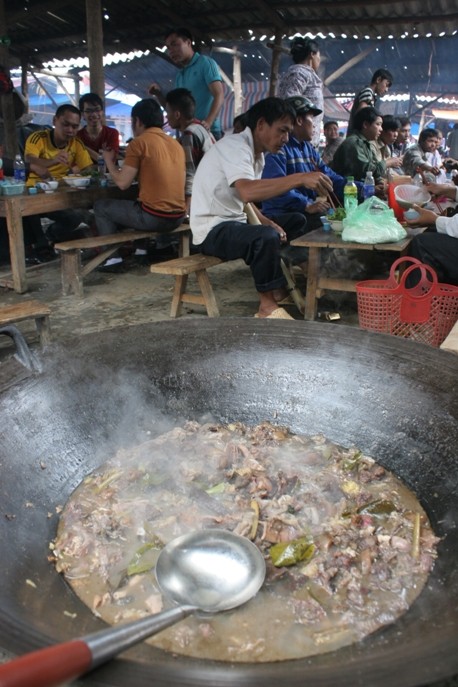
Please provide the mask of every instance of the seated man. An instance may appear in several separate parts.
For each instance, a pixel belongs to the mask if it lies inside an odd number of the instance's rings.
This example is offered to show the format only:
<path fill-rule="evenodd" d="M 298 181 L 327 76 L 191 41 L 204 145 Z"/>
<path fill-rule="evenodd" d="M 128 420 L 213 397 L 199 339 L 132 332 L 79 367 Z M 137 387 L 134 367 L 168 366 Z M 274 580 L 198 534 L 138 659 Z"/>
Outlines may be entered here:
<path fill-rule="evenodd" d="M 411 134 L 411 122 L 410 118 L 405 116 L 399 117 L 400 127 L 398 130 L 398 135 L 393 145 L 393 156 L 403 157 L 407 149 L 412 146 L 415 142 Z"/>
<path fill-rule="evenodd" d="M 178 88 L 167 93 L 165 107 L 169 126 L 180 131 L 181 135 L 179 140 L 185 152 L 186 168 L 186 184 L 185 188 L 186 206 L 189 214 L 193 180 L 196 170 L 203 156 L 216 141 L 211 133 L 194 117 L 195 109 L 195 101 L 190 91 L 184 88 Z"/>
<path fill-rule="evenodd" d="M 433 153 L 439 145 L 439 133 L 436 129 L 426 128 L 421 131 L 418 139 L 418 143 L 408 148 L 405 153 L 403 160 L 403 167 L 405 174 L 409 175 L 413 177 L 418 172 L 431 172 L 435 177 L 439 175 L 440 171 L 439 167 L 431 164 L 427 159 L 427 153 Z"/>
<path fill-rule="evenodd" d="M 409 225 L 431 225 L 435 227 L 435 232 L 428 231 L 413 238 L 410 247 L 410 255 L 429 265 L 436 271 L 439 282 L 458 285 L 458 213 L 451 217 L 443 217 L 430 210 L 414 206 L 415 210 L 420 214 L 416 220 L 406 220 Z M 434 195 L 446 197 L 453 201 L 458 202 L 458 189 L 455 185 L 431 183 L 425 186 L 426 190 Z M 415 278 L 415 271 L 410 280 L 410 286 Z"/>
<path fill-rule="evenodd" d="M 137 178 L 139 183 L 139 197 L 137 201 L 108 199 L 96 201 L 94 209 L 97 229 L 100 235 L 108 235 L 127 227 L 141 231 L 160 232 L 166 234 L 180 225 L 185 217 L 185 157 L 182 145 L 162 131 L 164 119 L 161 107 L 155 99 L 145 99 L 136 103 L 131 110 L 133 138 L 127 146 L 123 167 L 119 169 L 115 166 L 110 151 L 104 150 L 103 154 L 108 170 L 115 184 L 121 189 L 127 189 Z M 115 262 L 122 263 L 121 257 L 109 260 L 105 265 L 109 267 Z"/>
<path fill-rule="evenodd" d="M 31 169 L 27 181 L 27 186 L 32 186 L 40 181 L 52 178 L 59 180 L 70 173 L 77 173 L 90 169 L 92 164 L 90 156 L 85 147 L 76 136 L 80 125 L 80 113 L 77 107 L 70 104 L 64 104 L 57 109 L 53 121 L 53 128 L 37 131 L 29 135 L 25 144 L 25 160 Z M 85 232 L 79 228 L 81 224 L 86 222 L 88 218 L 88 213 L 78 210 L 61 210 L 45 214 L 53 222 L 46 231 L 47 238 L 53 243 L 83 237 Z"/>
<path fill-rule="evenodd" d="M 394 154 L 394 145 L 398 137 L 398 133 L 401 126 L 400 120 L 391 115 L 384 115 L 382 118 L 382 130 L 379 137 L 375 142 L 377 159 L 384 161 L 387 168 L 392 169 L 397 174 L 403 174 L 402 167 L 402 157 Z"/>
<path fill-rule="evenodd" d="M 354 120 L 354 132 L 345 139 L 337 150 L 330 166 L 338 174 L 344 177 L 353 176 L 355 180 L 364 181 L 367 172 L 371 171 L 374 177 L 377 195 L 384 195 L 384 178 L 386 174 L 386 166 L 384 162 L 377 159 L 373 142 L 377 140 L 382 130 L 382 116 L 372 107 L 364 107 L 356 113 Z"/>
<path fill-rule="evenodd" d="M 287 141 L 293 127 L 295 112 L 288 103 L 278 98 L 270 97 L 256 103 L 247 113 L 247 128 L 240 133 L 227 135 L 213 146 L 204 156 L 195 175 L 191 205 L 191 225 L 194 242 L 204 254 L 216 256 L 224 260 L 244 259 L 251 269 L 260 302 L 257 317 L 291 318 L 286 311 L 278 307 L 278 303 L 286 296 L 286 281 L 281 269 L 280 246 L 287 242 L 287 234 L 282 228 L 257 211 L 261 224 L 248 225 L 244 204 L 259 202 L 302 186 L 315 190 L 319 194 L 326 195 L 331 191 L 332 185 L 328 177 L 320 172 L 300 173 L 274 179 L 261 179 L 264 162 L 264 152 L 278 153 Z"/>
<path fill-rule="evenodd" d="M 322 160 L 328 166 L 334 157 L 335 152 L 342 142 L 343 140 L 339 133 L 338 123 L 335 120 L 325 122 L 323 128 L 326 144 L 321 154 Z"/>
<path fill-rule="evenodd" d="M 119 152 L 119 132 L 115 128 L 104 125 L 104 112 L 102 99 L 95 93 L 86 93 L 79 100 L 79 108 L 87 124 L 78 131 L 77 136 L 83 143 L 88 151 L 93 162 L 97 165 L 100 150 L 109 150 L 112 154 L 113 161 L 116 162 Z"/>
<path fill-rule="evenodd" d="M 311 143 L 313 132 L 313 118 L 322 113 L 308 98 L 298 95 L 286 99 L 296 113 L 292 134 L 279 153 L 266 155 L 262 179 L 275 179 L 298 173 L 310 172 L 319 170 L 330 178 L 334 192 L 339 199 L 343 202 L 343 190 L 346 180 L 324 164 L 317 151 Z M 325 214 L 330 207 L 328 198 L 320 197 L 313 191 L 301 186 L 264 201 L 261 206 L 263 214 L 276 222 L 286 230 L 288 220 L 292 222 L 295 215 L 290 214 L 284 217 L 284 213 L 301 213 L 307 220 L 307 232 L 321 226 L 320 215 Z"/>

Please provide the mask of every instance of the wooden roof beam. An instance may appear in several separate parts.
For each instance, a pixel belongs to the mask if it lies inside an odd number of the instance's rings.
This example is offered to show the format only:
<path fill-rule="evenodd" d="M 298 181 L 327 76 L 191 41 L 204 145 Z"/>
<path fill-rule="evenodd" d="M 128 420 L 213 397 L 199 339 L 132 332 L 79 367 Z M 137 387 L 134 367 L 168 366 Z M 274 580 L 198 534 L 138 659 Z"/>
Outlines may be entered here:
<path fill-rule="evenodd" d="M 44 13 L 56 11 L 67 5 L 75 5 L 75 0 L 46 0 L 45 2 L 37 3 L 27 9 L 22 8 L 21 10 L 7 13 L 6 20 L 8 26 L 11 27 L 16 23 L 36 17 L 42 16 Z"/>
<path fill-rule="evenodd" d="M 361 52 L 356 55 L 346 62 L 339 68 L 326 77 L 323 83 L 327 86 L 351 68 L 367 57 L 369 54 L 375 50 L 375 46 L 372 46 Z"/>

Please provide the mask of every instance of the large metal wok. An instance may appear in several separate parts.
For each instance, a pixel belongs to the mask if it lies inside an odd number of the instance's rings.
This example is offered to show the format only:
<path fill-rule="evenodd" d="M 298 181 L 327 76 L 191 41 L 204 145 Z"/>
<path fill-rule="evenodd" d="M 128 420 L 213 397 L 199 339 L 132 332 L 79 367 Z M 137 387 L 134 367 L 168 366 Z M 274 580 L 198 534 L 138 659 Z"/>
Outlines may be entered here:
<path fill-rule="evenodd" d="M 143 644 L 88 676 L 83 683 L 94 686 L 179 685 L 299 685 L 328 686 L 423 685 L 458 673 L 458 421 L 458 356 L 391 337 L 376 335 L 350 328 L 313 323 L 241 320 L 182 320 L 116 330 L 74 340 L 66 350 L 53 346 L 43 357 L 43 372 L 24 375 L 15 359 L 0 361 L 1 378 L 10 377 L 14 385 L 0 394 L 0 536 L 2 559 L 0 594 L 0 645 L 18 653 L 100 629 L 103 625 L 79 601 L 47 560 L 49 541 L 53 538 L 57 522 L 56 507 L 63 504 L 84 475 L 122 446 L 129 446 L 165 429 L 171 421 L 209 416 L 221 421 L 240 420 L 251 423 L 266 419 L 288 426 L 295 432 L 322 433 L 343 444 L 358 446 L 398 474 L 416 492 L 443 541 L 430 583 L 410 610 L 394 624 L 351 647 L 303 661 L 257 665 L 231 665 L 174 657 Z"/>

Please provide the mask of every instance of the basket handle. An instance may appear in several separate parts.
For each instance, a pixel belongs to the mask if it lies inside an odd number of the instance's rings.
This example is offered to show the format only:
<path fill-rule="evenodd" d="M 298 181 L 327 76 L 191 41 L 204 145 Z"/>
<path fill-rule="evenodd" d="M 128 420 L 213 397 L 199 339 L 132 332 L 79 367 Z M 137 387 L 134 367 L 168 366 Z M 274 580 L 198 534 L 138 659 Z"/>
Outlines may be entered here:
<path fill-rule="evenodd" d="M 395 280 L 395 274 L 398 268 L 402 263 L 407 262 L 414 266 L 417 265 L 419 266 L 423 264 L 421 261 L 416 258 L 408 256 L 403 256 L 396 259 L 391 266 L 390 271 L 390 279 Z"/>
<path fill-rule="evenodd" d="M 423 288 L 428 287 L 428 291 L 429 291 L 438 285 L 438 280 L 436 271 L 428 265 L 415 259 L 417 264 L 410 265 L 402 274 L 399 283 L 399 284 L 413 295 L 413 291 L 419 290 L 419 287 Z M 419 269 L 421 273 L 421 277 L 419 282 L 416 286 L 408 288 L 405 284 L 409 275 L 417 269 Z M 426 273 L 430 273 L 431 279 L 426 279 Z M 424 296 L 424 293 L 420 295 Z"/>

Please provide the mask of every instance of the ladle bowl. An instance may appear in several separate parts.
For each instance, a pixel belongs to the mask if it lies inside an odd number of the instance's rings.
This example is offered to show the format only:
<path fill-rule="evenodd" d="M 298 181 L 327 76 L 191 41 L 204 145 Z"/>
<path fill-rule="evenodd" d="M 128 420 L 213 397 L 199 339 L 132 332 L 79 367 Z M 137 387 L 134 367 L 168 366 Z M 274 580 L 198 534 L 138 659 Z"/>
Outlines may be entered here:
<path fill-rule="evenodd" d="M 159 555 L 156 565 L 156 578 L 161 591 L 169 600 L 178 605 L 152 616 L 30 653 L 0 666 L 0 687 L 51 687 L 73 679 L 86 673 L 146 638 L 163 630 L 197 611 L 213 613 L 236 608 L 250 600 L 262 586 L 266 572 L 265 560 L 259 550 L 250 540 L 225 530 L 215 529 L 205 529 L 180 536 L 166 545 Z"/>

